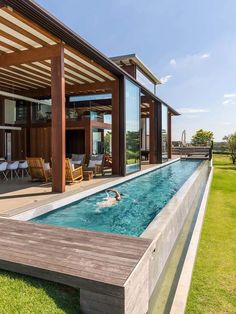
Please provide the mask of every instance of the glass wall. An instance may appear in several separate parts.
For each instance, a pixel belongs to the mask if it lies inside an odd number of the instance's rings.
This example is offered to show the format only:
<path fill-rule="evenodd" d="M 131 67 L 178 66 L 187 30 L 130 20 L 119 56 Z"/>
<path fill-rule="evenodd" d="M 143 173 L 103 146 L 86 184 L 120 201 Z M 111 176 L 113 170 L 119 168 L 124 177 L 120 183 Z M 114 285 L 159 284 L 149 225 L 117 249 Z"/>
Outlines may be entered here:
<path fill-rule="evenodd" d="M 140 170 L 140 146 L 141 142 L 140 135 L 140 88 L 134 84 L 130 81 L 126 79 L 125 82 L 125 126 L 126 134 L 125 132 L 126 144 L 126 174 L 128 174 Z"/>
<path fill-rule="evenodd" d="M 92 129 L 92 133 L 93 149 L 92 154 L 96 155 L 98 154 L 102 154 L 111 155 L 112 153 L 112 135 L 111 130 L 107 129 L 100 129 L 94 128 Z"/>
<path fill-rule="evenodd" d="M 136 73 L 136 78 L 138 82 L 139 82 L 154 94 L 155 94 L 156 90 L 156 87 L 154 83 L 142 72 L 137 68 Z"/>
<path fill-rule="evenodd" d="M 32 123 L 41 123 L 50 122 L 51 120 L 51 116 L 52 106 L 50 105 L 34 103 L 32 103 Z"/>
<path fill-rule="evenodd" d="M 162 161 L 164 162 L 168 160 L 168 110 L 167 106 L 166 106 L 162 104 Z"/>

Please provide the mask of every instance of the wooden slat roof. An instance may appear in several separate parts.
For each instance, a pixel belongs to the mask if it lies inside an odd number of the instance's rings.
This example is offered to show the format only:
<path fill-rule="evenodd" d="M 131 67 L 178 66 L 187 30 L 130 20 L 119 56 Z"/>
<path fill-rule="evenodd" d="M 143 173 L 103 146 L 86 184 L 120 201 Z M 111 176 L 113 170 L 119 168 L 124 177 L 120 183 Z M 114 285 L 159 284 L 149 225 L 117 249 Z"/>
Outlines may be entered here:
<path fill-rule="evenodd" d="M 65 59 L 66 82 L 67 86 L 82 86 L 90 81 L 90 84 L 106 82 L 112 82 L 117 77 L 126 77 L 141 87 L 142 92 L 150 96 L 155 101 L 165 104 L 174 115 L 179 115 L 179 113 L 165 102 L 151 92 L 144 86 L 138 82 L 108 58 L 73 31 L 67 27 L 57 19 L 35 2 L 31 0 L 0 0 L 1 17 L 0 21 L 4 26 L 3 30 L 0 26 L 0 55 L 6 53 L 10 53 L 18 51 L 26 51 L 32 47 L 49 47 L 61 42 L 65 43 L 66 48 Z M 21 66 L 14 69 L 10 68 L 12 78 L 25 78 L 42 85 L 42 81 L 51 77 L 47 75 L 47 69 L 42 65 L 49 60 L 41 60 L 36 64 L 34 63 Z M 14 85 L 10 85 L 10 89 L 4 87 L 5 91 L 14 92 Z M 16 35 L 19 28 L 23 29 L 19 37 Z M 6 14 L 10 14 L 10 20 L 6 21 Z M 41 70 L 45 72 L 42 77 Z M 50 87 L 48 83 L 45 88 Z M 16 25 L 11 29 L 12 24 Z M 28 67 L 28 71 L 23 67 Z M 2 73 L 2 68 L 0 68 L 0 73 Z"/>
<path fill-rule="evenodd" d="M 33 22 L 22 16 L 22 15 L 8 7 L 4 6 L 0 8 L 0 55 L 8 54 L 45 47 L 50 47 L 56 45 L 61 42 L 61 40 Z M 40 88 L 45 88 L 51 86 L 51 61 L 46 59 L 38 62 L 23 63 L 19 65 L 13 65 L 0 67 L 0 86 L 12 92 L 17 91 L 23 91 Z M 115 80 L 114 75 L 107 70 L 80 53 L 68 45 L 65 45 L 65 56 L 64 60 L 65 66 L 65 80 L 66 84 L 71 85 L 111 81 Z"/>

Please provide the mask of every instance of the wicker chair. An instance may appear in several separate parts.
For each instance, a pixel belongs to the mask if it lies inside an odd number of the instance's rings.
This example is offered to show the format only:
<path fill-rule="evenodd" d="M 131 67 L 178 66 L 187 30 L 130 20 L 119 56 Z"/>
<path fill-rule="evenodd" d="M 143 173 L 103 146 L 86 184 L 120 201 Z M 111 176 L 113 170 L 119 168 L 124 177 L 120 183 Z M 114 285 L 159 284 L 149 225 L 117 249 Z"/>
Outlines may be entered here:
<path fill-rule="evenodd" d="M 79 182 L 83 180 L 83 173 L 82 166 L 78 167 L 74 169 L 72 165 L 71 161 L 68 157 L 66 160 L 66 182 L 68 183 L 72 183 Z"/>
<path fill-rule="evenodd" d="M 86 156 L 85 154 L 72 154 L 72 158 L 71 162 L 75 167 L 76 168 L 80 166 L 82 166 L 84 169 L 85 164 L 85 160 Z"/>
<path fill-rule="evenodd" d="M 28 164 L 30 176 L 31 176 L 32 181 L 41 181 L 46 182 L 50 181 L 52 177 L 51 168 L 46 166 L 49 164 L 46 164 L 42 158 L 32 157 L 29 158 L 26 158 Z"/>
<path fill-rule="evenodd" d="M 93 171 L 94 173 L 94 175 L 100 174 L 104 175 L 104 165 L 105 161 L 104 154 L 100 154 L 96 155 L 91 155 L 89 161 L 88 166 L 84 169 L 87 171 Z"/>

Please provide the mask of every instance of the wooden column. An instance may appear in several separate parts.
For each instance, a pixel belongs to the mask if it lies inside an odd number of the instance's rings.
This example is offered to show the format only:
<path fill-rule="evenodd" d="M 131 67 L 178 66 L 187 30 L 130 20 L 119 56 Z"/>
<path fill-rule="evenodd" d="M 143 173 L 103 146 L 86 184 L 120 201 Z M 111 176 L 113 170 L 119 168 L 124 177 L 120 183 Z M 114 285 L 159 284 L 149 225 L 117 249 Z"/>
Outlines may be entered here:
<path fill-rule="evenodd" d="M 5 132 L 4 130 L 0 130 L 0 157 L 5 157 Z M 4 98 L 0 96 L 0 125 L 4 125 L 5 123 L 5 115 L 4 110 L 5 112 L 4 103 Z"/>
<path fill-rule="evenodd" d="M 172 157 L 172 116 L 171 112 L 168 112 L 168 159 L 171 159 Z"/>
<path fill-rule="evenodd" d="M 120 159 L 120 115 L 119 92 L 119 81 L 117 80 L 114 85 L 112 89 L 112 174 L 119 175 L 121 174 Z"/>
<path fill-rule="evenodd" d="M 162 104 L 159 102 L 157 102 L 157 163 L 162 163 Z"/>
<path fill-rule="evenodd" d="M 86 158 L 87 158 L 86 162 L 89 162 L 90 156 L 93 152 L 93 146 L 92 129 L 92 123 L 91 119 L 87 119 L 85 127 L 85 150 Z"/>
<path fill-rule="evenodd" d="M 161 163 L 162 161 L 162 145 L 161 141 L 162 137 L 162 131 L 161 133 L 162 128 L 161 115 L 161 105 L 160 103 L 152 102 L 150 105 L 150 164 L 154 164 Z"/>
<path fill-rule="evenodd" d="M 52 191 L 61 193 L 65 191 L 65 89 L 64 66 L 64 47 L 60 44 L 58 51 L 58 55 L 51 58 L 51 80 L 52 112 Z"/>

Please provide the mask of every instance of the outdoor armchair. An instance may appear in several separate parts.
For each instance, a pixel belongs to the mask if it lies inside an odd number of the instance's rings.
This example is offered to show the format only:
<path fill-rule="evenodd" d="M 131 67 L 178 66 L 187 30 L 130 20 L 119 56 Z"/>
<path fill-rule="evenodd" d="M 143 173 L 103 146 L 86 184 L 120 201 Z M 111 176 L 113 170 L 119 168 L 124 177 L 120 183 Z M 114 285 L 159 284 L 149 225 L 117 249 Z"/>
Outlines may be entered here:
<path fill-rule="evenodd" d="M 76 168 L 74 168 L 74 166 L 69 158 L 67 158 L 66 161 L 66 182 L 69 183 L 79 182 L 83 180 L 83 171 L 82 166 L 80 166 Z"/>
<path fill-rule="evenodd" d="M 105 161 L 104 154 L 99 154 L 97 155 L 91 155 L 89 159 L 89 162 L 85 170 L 88 171 L 93 171 L 95 175 L 100 174 L 104 175 L 104 163 Z"/>
<path fill-rule="evenodd" d="M 50 181 L 52 177 L 51 168 L 49 167 L 47 162 L 46 164 L 42 158 L 32 157 L 26 159 L 28 164 L 30 176 L 31 176 L 32 181 L 42 181 L 46 182 Z"/>

